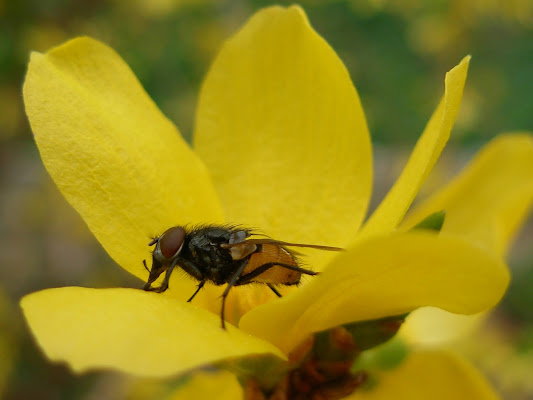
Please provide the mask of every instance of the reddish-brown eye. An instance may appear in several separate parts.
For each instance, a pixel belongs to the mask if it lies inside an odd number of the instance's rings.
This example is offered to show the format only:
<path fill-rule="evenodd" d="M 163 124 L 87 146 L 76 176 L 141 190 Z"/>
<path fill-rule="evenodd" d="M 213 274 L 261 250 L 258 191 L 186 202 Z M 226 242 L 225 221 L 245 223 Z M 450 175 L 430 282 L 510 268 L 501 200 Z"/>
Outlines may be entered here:
<path fill-rule="evenodd" d="M 176 255 L 183 243 L 186 235 L 185 229 L 181 226 L 177 226 L 167 230 L 166 232 L 162 234 L 159 240 L 159 247 L 162 255 L 167 259 L 169 259 Z"/>

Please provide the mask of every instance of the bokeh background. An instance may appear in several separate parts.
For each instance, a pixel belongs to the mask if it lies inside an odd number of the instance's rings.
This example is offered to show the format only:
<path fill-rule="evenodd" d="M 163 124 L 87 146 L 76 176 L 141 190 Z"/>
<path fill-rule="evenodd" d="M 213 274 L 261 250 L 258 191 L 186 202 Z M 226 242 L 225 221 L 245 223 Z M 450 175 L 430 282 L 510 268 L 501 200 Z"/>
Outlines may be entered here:
<path fill-rule="evenodd" d="M 117 399 L 129 397 L 130 380 L 118 374 L 92 373 L 76 377 L 65 366 L 48 363 L 30 338 L 17 304 L 21 296 L 40 289 L 70 285 L 97 287 L 120 286 L 139 287 L 142 283 L 117 267 L 96 242 L 79 216 L 70 208 L 44 170 L 24 113 L 21 90 L 30 50 L 44 51 L 74 36 L 88 35 L 106 42 L 119 52 L 166 115 L 176 123 L 184 136 L 190 140 L 199 85 L 219 47 L 256 9 L 273 4 L 290 4 L 284 1 L 234 0 L 0 0 L 0 399 Z M 455 174 L 480 147 L 501 132 L 533 129 L 533 0 L 349 0 L 337 1 L 301 0 L 313 26 L 332 45 L 347 66 L 361 96 L 375 145 L 376 191 L 374 205 L 394 180 L 443 92 L 443 75 L 466 54 L 473 55 L 463 102 L 448 148 L 423 192 L 439 185 Z M 508 259 L 515 276 L 507 296 L 485 325 L 475 333 L 476 340 L 460 349 L 485 373 L 506 399 L 533 399 L 533 232 L 531 218 L 518 238 Z"/>

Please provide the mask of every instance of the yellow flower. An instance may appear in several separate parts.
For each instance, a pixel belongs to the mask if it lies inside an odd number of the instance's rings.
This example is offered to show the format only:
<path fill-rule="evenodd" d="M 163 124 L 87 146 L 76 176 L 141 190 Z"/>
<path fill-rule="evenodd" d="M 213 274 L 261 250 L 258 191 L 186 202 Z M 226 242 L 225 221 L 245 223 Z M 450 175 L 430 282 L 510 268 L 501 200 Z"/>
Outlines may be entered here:
<path fill-rule="evenodd" d="M 196 282 L 175 272 L 167 292 L 160 294 L 125 288 L 93 289 L 74 287 L 51 289 L 28 295 L 21 301 L 25 316 L 40 346 L 51 359 L 65 361 L 76 371 L 107 367 L 142 376 L 167 377 L 228 360 L 268 358 L 278 370 L 286 366 L 287 355 L 313 333 L 348 323 L 404 314 L 422 306 L 435 306 L 454 313 L 471 314 L 486 310 L 499 301 L 509 282 L 507 268 L 500 258 L 462 235 L 463 227 L 435 232 L 397 228 L 447 141 L 460 103 L 469 61 L 467 57 L 446 75 L 444 96 L 423 133 L 398 181 L 373 215 L 361 229 L 371 194 L 372 165 L 370 140 L 360 100 L 343 64 L 326 42 L 311 28 L 302 9 L 273 7 L 258 12 L 235 36 L 226 42 L 208 74 L 201 91 L 197 113 L 193 151 L 181 137 L 175 126 L 161 114 L 122 59 L 109 47 L 89 38 L 77 38 L 44 54 L 33 53 L 24 86 L 25 106 L 44 164 L 66 198 L 81 215 L 98 240 L 120 266 L 145 281 L 148 276 L 141 261 L 149 257 L 148 238 L 175 225 L 230 222 L 258 228 L 279 240 L 345 247 L 346 251 L 336 257 L 328 253 L 311 253 L 307 259 L 320 274 L 279 299 L 259 285 L 232 289 L 227 311 L 229 321 L 238 326 L 219 329 L 220 287 L 206 287 L 191 304 L 184 301 L 194 292 Z M 427 364 L 469 387 L 484 387 L 476 393 L 491 393 L 475 373 L 457 374 L 470 368 L 438 354 L 423 353 L 397 370 L 406 385 L 416 385 Z M 493 208 L 494 198 L 488 197 L 473 220 L 494 213 L 493 236 L 503 246 L 526 211 L 515 207 L 519 195 L 527 194 L 528 205 L 533 194 L 525 189 L 511 192 L 501 208 Z M 503 142 L 513 148 L 526 141 L 531 156 L 531 137 L 510 136 L 491 145 L 499 153 Z M 516 169 L 505 169 L 492 189 L 499 192 Z M 516 160 L 511 156 L 508 163 L 529 162 L 528 171 L 512 183 L 531 178 L 531 158 Z M 447 197 L 438 206 L 445 210 L 454 200 Z M 428 215 L 431 207 L 422 210 L 415 223 Z M 412 380 L 413 369 L 421 374 Z M 455 197 L 459 209 L 463 199 Z"/>

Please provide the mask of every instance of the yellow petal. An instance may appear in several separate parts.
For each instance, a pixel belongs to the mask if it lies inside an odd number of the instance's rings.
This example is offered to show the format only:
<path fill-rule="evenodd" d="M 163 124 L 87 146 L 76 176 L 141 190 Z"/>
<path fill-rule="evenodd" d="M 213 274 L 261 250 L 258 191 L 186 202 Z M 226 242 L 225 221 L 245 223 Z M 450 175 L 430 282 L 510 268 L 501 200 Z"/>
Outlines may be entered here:
<path fill-rule="evenodd" d="M 362 233 L 366 235 L 384 234 L 394 230 L 401 221 L 438 158 L 448 139 L 460 105 L 464 86 L 467 74 L 470 57 L 465 57 L 460 63 L 446 74 L 445 81 L 445 92 L 442 100 L 425 128 L 400 176 L 376 210 L 365 224 Z"/>
<path fill-rule="evenodd" d="M 376 384 L 366 389 L 362 388 L 346 399 L 363 400 L 381 400 L 385 399 L 404 400 L 425 400 L 429 399 L 436 400 L 465 399 L 472 400 L 495 400 L 499 398 L 487 381 L 476 369 L 465 360 L 454 354 L 443 352 L 421 352 L 412 354 L 396 369 L 379 373 L 376 377 Z"/>
<path fill-rule="evenodd" d="M 413 346 L 436 346 L 448 344 L 454 341 L 467 336 L 478 328 L 485 321 L 488 314 L 487 312 L 471 315 L 465 315 L 455 314 L 433 307 L 423 307 L 412 312 L 407 318 L 400 330 L 400 335 Z"/>
<path fill-rule="evenodd" d="M 456 313 L 473 314 L 491 307 L 501 298 L 508 284 L 509 274 L 505 265 L 499 259 L 460 238 L 438 235 L 432 232 L 417 231 L 405 234 L 395 234 L 388 237 L 378 237 L 361 242 L 340 255 L 318 276 L 310 278 L 308 284 L 283 298 L 255 308 L 241 319 L 241 328 L 255 335 L 272 342 L 287 352 L 311 333 L 346 323 L 403 314 L 423 306 L 434 306 Z"/>
<path fill-rule="evenodd" d="M 181 302 L 167 296 L 131 289 L 91 289 L 76 287 L 66 287 L 37 292 L 22 298 L 21 305 L 28 323 L 39 344 L 49 358 L 55 361 L 66 361 L 75 372 L 82 372 L 93 369 L 115 369 L 145 377 L 163 377 L 177 374 L 225 359 L 267 353 L 283 357 L 279 350 L 270 344 L 246 334 L 231 326 L 225 331 L 221 329 L 219 316 L 185 302 Z"/>
<path fill-rule="evenodd" d="M 280 240 L 343 246 L 358 228 L 365 213 L 371 190 L 371 149 L 365 119 L 357 93 L 342 62 L 331 48 L 311 27 L 302 9 L 295 6 L 289 8 L 271 7 L 258 12 L 234 37 L 227 41 L 208 74 L 202 89 L 199 103 L 195 136 L 195 147 L 211 171 L 226 214 L 228 221 L 253 226 Z"/>
<path fill-rule="evenodd" d="M 24 84 L 24 98 L 26 110 L 44 164 L 65 197 L 80 214 L 111 257 L 124 268 L 140 277 L 146 278 L 147 274 L 140 262 L 150 254 L 147 244 L 151 235 L 159 234 L 171 226 L 190 222 L 222 220 L 220 206 L 204 165 L 194 154 L 171 122 L 159 111 L 123 60 L 111 49 L 100 42 L 87 38 L 80 38 L 67 42 L 45 54 L 33 53 Z"/>
<path fill-rule="evenodd" d="M 168 400 L 179 400 L 202 399 L 233 400 L 242 399 L 243 395 L 243 391 L 234 374 L 224 371 L 202 371 L 195 374 L 188 382 L 173 393 L 168 396 Z"/>
<path fill-rule="evenodd" d="M 446 218 L 441 231 L 463 236 L 498 254 L 505 254 L 511 241 L 526 217 L 533 202 L 533 135 L 515 133 L 499 136 L 486 146 L 454 180 L 419 205 L 408 217 L 401 228 L 407 229 L 436 210 L 446 210 Z"/>
<path fill-rule="evenodd" d="M 120 398 L 126 400 L 177 400 L 204 399 L 231 400 L 242 399 L 243 395 L 243 391 L 235 375 L 227 371 L 219 370 L 215 368 L 203 368 L 184 375 L 180 375 L 173 378 L 137 378 L 131 379 L 122 385 L 127 387 L 123 389 Z"/>

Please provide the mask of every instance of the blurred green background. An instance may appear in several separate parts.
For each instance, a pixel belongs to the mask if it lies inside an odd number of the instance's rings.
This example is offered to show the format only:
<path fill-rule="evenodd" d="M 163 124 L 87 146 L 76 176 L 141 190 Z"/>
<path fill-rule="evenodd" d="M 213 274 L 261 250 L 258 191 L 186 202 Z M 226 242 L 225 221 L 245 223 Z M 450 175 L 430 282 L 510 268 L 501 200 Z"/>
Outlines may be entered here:
<path fill-rule="evenodd" d="M 0 397 L 8 399 L 125 399 L 128 379 L 116 374 L 91 373 L 81 377 L 72 375 L 66 367 L 48 363 L 40 353 L 28 333 L 18 307 L 20 297 L 35 290 L 66 285 L 139 287 L 142 283 L 115 266 L 89 232 L 83 222 L 60 195 L 43 168 L 23 110 L 21 89 L 30 50 L 44 51 L 74 36 L 88 35 L 106 42 L 119 52 L 166 115 L 176 123 L 185 137 L 191 138 L 197 94 L 201 81 L 222 42 L 259 8 L 273 4 L 292 4 L 284 1 L 234 0 L 81 0 L 0 0 Z M 505 131 L 533 129 L 533 1 L 529 0 L 404 0 L 354 0 L 334 1 L 304 0 L 300 2 L 314 27 L 335 49 L 348 68 L 360 94 L 376 147 L 376 203 L 393 181 L 442 94 L 444 74 L 468 53 L 473 55 L 461 111 L 441 165 L 427 186 L 432 188 L 458 171 L 471 155 L 494 136 Z M 533 399 L 533 232 L 531 220 L 518 239 L 509 260 L 515 279 L 504 301 L 486 328 L 493 330 L 485 351 L 472 351 L 473 360 L 508 399 Z"/>

